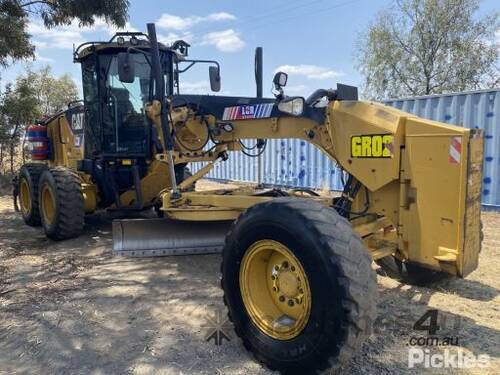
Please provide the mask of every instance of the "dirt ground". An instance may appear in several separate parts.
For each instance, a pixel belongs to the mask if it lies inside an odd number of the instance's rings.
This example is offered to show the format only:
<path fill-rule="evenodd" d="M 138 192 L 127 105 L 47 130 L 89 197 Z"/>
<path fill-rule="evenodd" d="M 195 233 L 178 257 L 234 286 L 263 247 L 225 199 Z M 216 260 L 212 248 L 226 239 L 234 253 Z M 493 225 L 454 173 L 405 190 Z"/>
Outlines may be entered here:
<path fill-rule="evenodd" d="M 223 329 L 230 337 L 219 344 L 205 338 L 211 333 L 211 327 L 222 324 L 226 314 L 219 287 L 219 255 L 187 256 L 147 259 L 116 259 L 111 254 L 111 218 L 103 214 L 88 217 L 84 235 L 76 239 L 56 243 L 45 238 L 41 229 L 28 227 L 14 210 L 9 195 L 0 198 L 0 374 L 268 374 L 272 373 L 253 360 L 230 329 Z M 426 373 L 431 374 L 500 374 L 500 259 L 500 213 L 484 212 L 483 217 L 485 235 L 479 268 L 465 279 L 455 279 L 439 282 L 428 288 L 407 286 L 384 276 L 378 275 L 379 295 L 379 317 L 375 323 L 374 334 L 346 368 L 344 373 L 357 374 Z M 457 323 L 453 336 L 459 336 L 459 347 L 473 355 L 486 354 L 491 358 L 487 369 L 408 369 L 407 362 L 410 337 L 424 335 L 413 329 L 413 324 L 429 309 L 438 309 L 442 328 L 438 336 Z M 431 353 L 443 352 L 443 348 L 427 347 Z"/>

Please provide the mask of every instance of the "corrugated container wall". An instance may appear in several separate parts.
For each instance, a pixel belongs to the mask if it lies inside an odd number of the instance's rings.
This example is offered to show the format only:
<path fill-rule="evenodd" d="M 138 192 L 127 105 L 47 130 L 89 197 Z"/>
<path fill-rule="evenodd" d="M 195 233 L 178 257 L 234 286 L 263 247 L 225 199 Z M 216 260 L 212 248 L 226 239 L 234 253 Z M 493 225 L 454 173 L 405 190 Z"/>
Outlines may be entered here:
<path fill-rule="evenodd" d="M 484 205 L 500 207 L 500 88 L 495 90 L 428 96 L 386 101 L 386 104 L 417 115 L 424 118 L 467 127 L 484 129 L 485 136 L 483 194 L 482 201 Z M 285 186 L 338 190 L 342 190 L 341 172 L 335 163 L 313 146 L 304 141 L 284 139 L 286 140 L 269 140 L 264 153 L 261 157 L 261 182 L 268 185 Z M 239 153 L 231 153 L 228 161 L 219 163 L 207 177 L 219 180 L 231 180 L 247 182 L 258 182 L 258 160 Z M 202 163 L 196 163 L 191 167 L 195 172 L 201 167 Z"/>
<path fill-rule="evenodd" d="M 484 130 L 484 158 L 482 204 L 496 209 L 500 209 L 500 89 L 429 96 L 387 101 L 386 104 L 416 115 L 425 118 L 462 126 L 469 128 L 478 128 Z"/>

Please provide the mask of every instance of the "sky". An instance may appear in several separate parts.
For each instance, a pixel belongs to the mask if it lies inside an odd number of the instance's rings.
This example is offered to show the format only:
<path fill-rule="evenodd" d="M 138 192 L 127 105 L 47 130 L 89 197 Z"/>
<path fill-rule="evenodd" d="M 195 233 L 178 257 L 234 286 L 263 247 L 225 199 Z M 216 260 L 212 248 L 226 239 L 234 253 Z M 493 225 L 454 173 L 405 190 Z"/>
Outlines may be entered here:
<path fill-rule="evenodd" d="M 124 28 L 130 31 L 146 31 L 146 23 L 155 21 L 159 41 L 169 44 L 178 39 L 184 39 L 192 45 L 189 58 L 218 60 L 221 65 L 222 89 L 220 95 L 255 96 L 254 63 L 254 48 L 262 45 L 264 52 L 264 96 L 271 96 L 271 84 L 274 73 L 279 70 L 287 72 L 289 77 L 285 92 L 289 95 L 308 95 L 318 88 L 335 88 L 337 82 L 358 86 L 364 81 L 355 66 L 356 42 L 360 33 L 367 29 L 379 11 L 390 6 L 392 0 L 254 0 L 250 1 L 218 0 L 191 0 L 175 1 L 131 0 L 128 25 Z M 36 48 L 36 60 L 29 63 L 34 70 L 46 65 L 51 65 L 55 75 L 69 74 L 81 88 L 81 67 L 72 61 L 73 44 L 77 45 L 86 41 L 108 40 L 117 30 L 99 19 L 93 27 L 79 28 L 77 24 L 47 30 L 39 20 L 32 19 L 28 28 Z M 181 93 L 209 93 L 207 65 L 199 65 L 181 76 Z M 26 63 L 18 63 L 0 72 L 1 86 L 12 80 L 25 69 Z M 479 14 L 483 15 L 499 9 L 498 0 L 482 0 Z"/>

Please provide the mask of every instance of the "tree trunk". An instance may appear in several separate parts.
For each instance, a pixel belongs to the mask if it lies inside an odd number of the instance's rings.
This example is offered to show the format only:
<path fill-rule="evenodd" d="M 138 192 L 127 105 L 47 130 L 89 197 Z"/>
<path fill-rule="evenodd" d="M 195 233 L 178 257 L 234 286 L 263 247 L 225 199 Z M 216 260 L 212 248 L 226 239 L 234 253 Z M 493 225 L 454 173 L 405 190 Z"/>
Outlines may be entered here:
<path fill-rule="evenodd" d="M 19 124 L 16 124 L 13 130 L 12 137 L 11 135 L 10 150 L 10 170 L 11 174 L 14 174 L 14 160 L 16 145 L 17 141 L 16 143 L 19 128 Z"/>
<path fill-rule="evenodd" d="M 26 161 L 26 155 L 25 148 L 26 136 L 23 136 L 22 147 L 21 145 L 22 159 L 22 165 L 24 165 Z"/>
<path fill-rule="evenodd" d="M 12 140 L 10 144 L 10 171 L 13 176 L 14 173 L 14 155 L 15 147 L 14 140 Z"/>
<path fill-rule="evenodd" d="M 4 168 L 4 163 L 3 165 L 4 159 L 4 144 L 0 144 L 0 175 L 3 174 Z"/>

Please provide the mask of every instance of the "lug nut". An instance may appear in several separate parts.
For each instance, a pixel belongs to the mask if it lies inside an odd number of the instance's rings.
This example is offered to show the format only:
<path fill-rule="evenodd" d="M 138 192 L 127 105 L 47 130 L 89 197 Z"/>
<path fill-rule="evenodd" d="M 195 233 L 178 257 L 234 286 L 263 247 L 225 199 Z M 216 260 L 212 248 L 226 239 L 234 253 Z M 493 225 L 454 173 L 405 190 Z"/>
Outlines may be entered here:
<path fill-rule="evenodd" d="M 280 302 L 284 302 L 285 301 L 285 297 L 284 296 L 280 296 L 279 299 Z"/>
<path fill-rule="evenodd" d="M 272 280 L 275 280 L 276 278 L 273 274 L 271 277 Z"/>
<path fill-rule="evenodd" d="M 282 267 L 284 268 L 288 268 L 288 264 L 289 265 L 287 261 L 285 261 L 282 263 Z"/>
<path fill-rule="evenodd" d="M 292 307 L 294 306 L 294 301 L 293 300 L 289 300 L 288 303 L 289 306 Z"/>
<path fill-rule="evenodd" d="M 277 265 L 275 265 L 274 268 L 277 272 L 279 270 L 279 266 Z"/>
<path fill-rule="evenodd" d="M 273 289 L 274 292 L 277 292 L 277 287 L 274 286 Z"/>
<path fill-rule="evenodd" d="M 293 265 L 291 268 L 292 273 L 293 272 L 295 271 L 295 267 Z"/>

